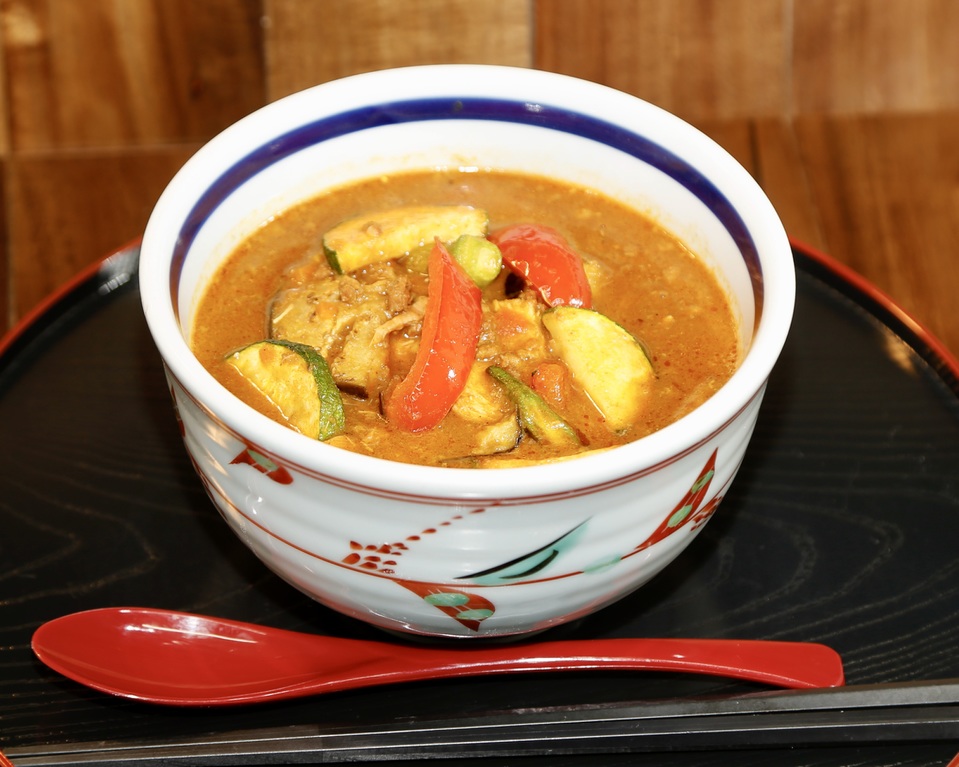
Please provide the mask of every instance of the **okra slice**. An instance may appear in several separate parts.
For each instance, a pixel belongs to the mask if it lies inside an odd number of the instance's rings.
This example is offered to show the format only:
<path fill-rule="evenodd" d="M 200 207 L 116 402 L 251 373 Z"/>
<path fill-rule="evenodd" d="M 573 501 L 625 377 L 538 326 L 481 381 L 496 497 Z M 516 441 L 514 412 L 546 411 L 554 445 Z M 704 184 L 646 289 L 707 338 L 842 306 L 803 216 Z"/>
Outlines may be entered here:
<path fill-rule="evenodd" d="M 364 214 L 342 222 L 327 232 L 323 238 L 324 251 L 332 268 L 339 273 L 347 273 L 371 264 L 400 257 L 438 239 L 448 244 L 464 234 L 485 236 L 488 228 L 488 215 L 483 209 L 462 205 L 448 205 L 428 206 L 421 205 L 400 207 L 380 212 Z"/>
<path fill-rule="evenodd" d="M 453 257 L 480 288 L 485 287 L 495 280 L 502 270 L 503 264 L 501 253 L 497 245 L 483 236 L 468 234 L 464 234 L 457 238 L 450 246 L 450 252 Z"/>
<path fill-rule="evenodd" d="M 521 426 L 536 440 L 556 446 L 577 447 L 581 445 L 581 440 L 569 424 L 556 413 L 542 397 L 503 368 L 496 366 L 489 366 L 488 373 L 503 386 L 510 398 L 516 403 Z"/>
<path fill-rule="evenodd" d="M 285 340 L 273 339 L 253 343 L 229 355 L 226 361 L 233 367 L 277 408 L 292 428 L 308 436 L 324 441 L 342 432 L 345 427 L 345 414 L 341 396 L 326 361 L 313 347 Z"/>

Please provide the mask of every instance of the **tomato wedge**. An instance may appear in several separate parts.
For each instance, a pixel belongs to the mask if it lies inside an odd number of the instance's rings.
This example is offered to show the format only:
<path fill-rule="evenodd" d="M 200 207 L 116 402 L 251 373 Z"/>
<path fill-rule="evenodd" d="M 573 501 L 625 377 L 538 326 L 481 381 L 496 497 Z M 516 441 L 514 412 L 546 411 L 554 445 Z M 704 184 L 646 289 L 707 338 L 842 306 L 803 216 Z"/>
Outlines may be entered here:
<path fill-rule="evenodd" d="M 511 271 L 521 277 L 540 294 L 544 301 L 551 306 L 566 305 L 583 308 L 591 308 L 591 291 L 580 256 L 571 248 L 563 236 L 549 227 L 529 224 L 517 224 L 502 229 L 490 235 L 489 239 L 499 247 L 504 262 Z"/>
<path fill-rule="evenodd" d="M 437 240 L 430 254 L 428 270 L 429 281 L 427 302 L 419 349 L 409 373 L 389 394 L 384 407 L 388 420 L 397 427 L 414 432 L 435 428 L 446 415 L 465 386 L 468 375 L 475 359 L 482 319 L 481 292 L 474 282 L 456 262 L 442 243 Z"/>

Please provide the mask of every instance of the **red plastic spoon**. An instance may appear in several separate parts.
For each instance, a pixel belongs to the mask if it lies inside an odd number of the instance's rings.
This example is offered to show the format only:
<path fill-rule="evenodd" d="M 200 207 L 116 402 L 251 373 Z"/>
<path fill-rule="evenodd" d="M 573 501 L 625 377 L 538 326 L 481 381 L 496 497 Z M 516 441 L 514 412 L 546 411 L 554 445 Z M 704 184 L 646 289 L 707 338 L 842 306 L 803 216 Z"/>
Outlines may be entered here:
<path fill-rule="evenodd" d="M 312 635 L 197 615 L 144 608 L 109 608 L 71 614 L 42 625 L 33 635 L 33 651 L 47 665 L 67 677 L 102 692 L 159 704 L 201 706 L 252 703 L 396 682 L 512 672 L 606 669 L 677 671 L 716 675 L 790 688 L 842 686 L 844 677 L 840 656 L 826 646 L 810 643 L 700 639 L 606 639 L 456 647 L 400 644 Z"/>

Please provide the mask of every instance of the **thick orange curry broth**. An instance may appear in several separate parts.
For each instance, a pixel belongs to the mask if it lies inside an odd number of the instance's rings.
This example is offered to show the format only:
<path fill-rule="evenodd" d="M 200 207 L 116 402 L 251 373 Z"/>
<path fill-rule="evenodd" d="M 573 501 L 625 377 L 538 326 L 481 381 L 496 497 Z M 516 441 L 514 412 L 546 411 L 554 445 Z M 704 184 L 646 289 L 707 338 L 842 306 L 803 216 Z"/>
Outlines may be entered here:
<path fill-rule="evenodd" d="M 599 261 L 601 277 L 593 283 L 593 306 L 631 331 L 648 349 L 657 377 L 640 421 L 623 433 L 611 433 L 586 397 L 576 392 L 565 401 L 563 415 L 581 435 L 586 449 L 601 449 L 630 442 L 659 429 L 701 404 L 731 376 L 742 355 L 737 324 L 725 293 L 710 270 L 679 241 L 648 218 L 594 191 L 539 178 L 496 172 L 408 173 L 371 179 L 304 202 L 262 225 L 230 255 L 208 287 L 198 307 L 191 344 L 199 360 L 225 387 L 259 411 L 284 424 L 283 416 L 224 360 L 232 351 L 269 336 L 269 309 L 272 297 L 285 286 L 291 266 L 312 263 L 322 272 L 327 269 L 321 235 L 342 220 L 360 213 L 413 204 L 468 204 L 488 210 L 491 229 L 517 222 L 544 224 L 558 229 L 585 259 Z M 388 437 L 375 440 L 378 457 L 405 462 L 467 466 L 509 466 L 557 458 L 555 450 L 526 437 L 514 451 L 487 459 L 462 459 L 472 426 L 450 416 L 432 431 L 414 434 L 398 431 L 379 416 L 380 402 L 344 395 L 348 431 L 358 420 L 389 432 Z M 333 438 L 333 444 L 367 453 L 360 439 Z M 503 291 L 505 273 L 484 292 Z M 407 370 L 397 369 L 394 376 L 401 378 Z"/>

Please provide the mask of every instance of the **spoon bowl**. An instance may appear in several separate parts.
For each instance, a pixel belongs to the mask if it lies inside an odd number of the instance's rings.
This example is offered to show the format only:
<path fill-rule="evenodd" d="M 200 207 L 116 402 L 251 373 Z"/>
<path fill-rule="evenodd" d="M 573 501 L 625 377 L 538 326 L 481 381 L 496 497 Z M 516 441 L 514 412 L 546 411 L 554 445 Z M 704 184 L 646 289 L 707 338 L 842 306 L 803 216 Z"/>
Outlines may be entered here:
<path fill-rule="evenodd" d="M 844 683 L 842 663 L 838 653 L 821 644 L 756 640 L 697 639 L 596 639 L 462 647 L 414 645 L 320 636 L 181 612 L 142 608 L 106 608 L 70 614 L 41 625 L 34 634 L 31 646 L 39 659 L 51 668 L 76 682 L 106 693 L 151 703 L 186 706 L 212 706 L 257 703 L 390 683 L 514 672 L 542 672 L 600 669 L 673 671 L 715 675 L 794 689 L 838 686 Z"/>

